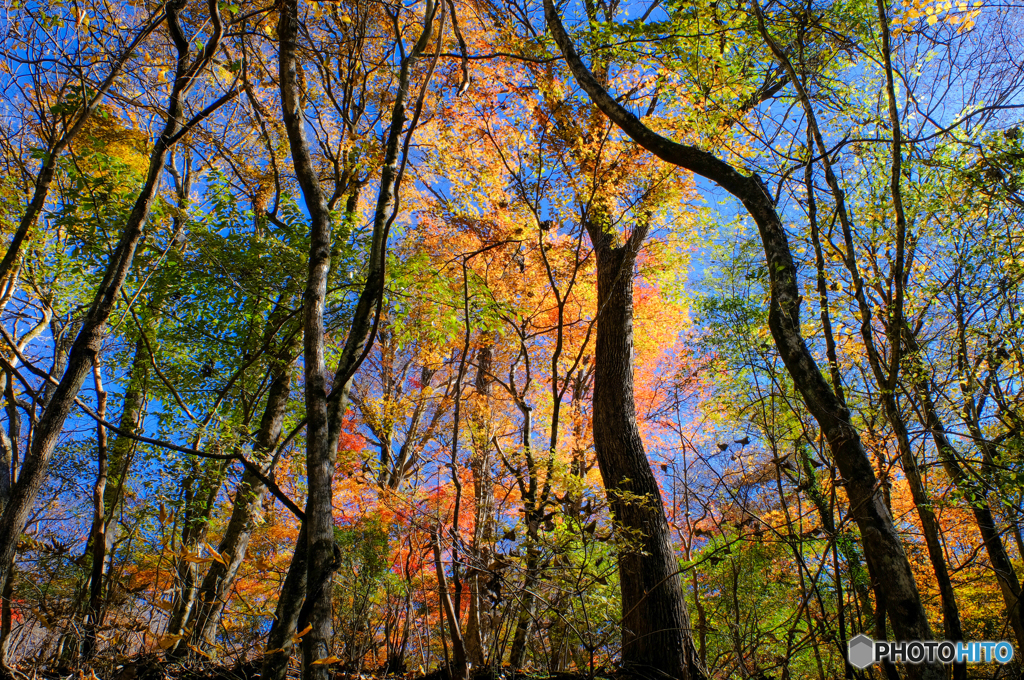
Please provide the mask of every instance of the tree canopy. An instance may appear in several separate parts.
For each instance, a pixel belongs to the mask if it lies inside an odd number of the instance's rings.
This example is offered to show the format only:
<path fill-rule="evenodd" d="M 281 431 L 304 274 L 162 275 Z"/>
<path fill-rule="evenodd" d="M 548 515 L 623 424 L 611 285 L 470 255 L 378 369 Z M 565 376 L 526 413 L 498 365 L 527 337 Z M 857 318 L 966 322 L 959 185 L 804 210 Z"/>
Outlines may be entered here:
<path fill-rule="evenodd" d="M 1012 677 L 1023 665 L 880 664 L 861 670 L 847 660 L 848 640 L 1007 640 L 1023 651 L 1024 491 L 1024 133 L 1024 13 L 1012 4 L 921 0 L 801 2 L 473 0 L 239 0 L 10 2 L 0 17 L 0 244 L 0 676 L 213 677 L 223 670 L 268 680 L 350 677 L 623 677 L 703 679 Z"/>

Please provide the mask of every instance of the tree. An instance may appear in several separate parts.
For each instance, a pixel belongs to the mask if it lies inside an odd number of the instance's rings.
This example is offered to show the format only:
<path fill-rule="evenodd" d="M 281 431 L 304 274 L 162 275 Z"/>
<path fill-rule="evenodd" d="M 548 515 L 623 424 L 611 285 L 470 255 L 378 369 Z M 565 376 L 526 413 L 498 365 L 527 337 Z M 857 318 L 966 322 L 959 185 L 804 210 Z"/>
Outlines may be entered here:
<path fill-rule="evenodd" d="M 549 26 L 574 75 L 602 112 L 645 148 L 667 161 L 711 179 L 741 200 L 758 226 L 767 257 L 772 296 L 769 324 L 777 346 L 790 373 L 828 440 L 844 479 L 867 549 L 868 566 L 886 602 L 896 634 L 907 639 L 931 639 L 931 632 L 906 555 L 901 545 L 891 517 L 884 506 L 875 476 L 847 411 L 824 379 L 801 334 L 799 323 L 799 297 L 795 271 L 785 232 L 768 190 L 758 176 L 747 177 L 714 156 L 697 148 L 673 142 L 655 133 L 609 95 L 581 61 L 563 27 L 552 2 L 545 1 L 545 13 Z M 938 677 L 938 666 L 912 668 L 912 673 L 921 677 Z"/>

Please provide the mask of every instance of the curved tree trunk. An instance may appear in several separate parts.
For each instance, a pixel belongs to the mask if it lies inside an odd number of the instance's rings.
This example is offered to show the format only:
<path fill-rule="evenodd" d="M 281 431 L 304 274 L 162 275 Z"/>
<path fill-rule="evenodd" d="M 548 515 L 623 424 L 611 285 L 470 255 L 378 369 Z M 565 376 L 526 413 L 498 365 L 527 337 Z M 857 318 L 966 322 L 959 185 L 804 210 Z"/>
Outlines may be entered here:
<path fill-rule="evenodd" d="M 632 271 L 635 254 L 633 242 L 613 249 L 607 242 L 609 236 L 598 229 L 590 229 L 597 257 L 598 305 L 593 406 L 594 442 L 598 463 L 620 537 L 619 571 L 622 593 L 623 663 L 641 672 L 650 667 L 677 679 L 703 678 L 705 674 L 692 639 L 692 631 L 679 574 L 679 562 L 672 545 L 669 526 L 664 512 L 660 490 L 644 450 L 636 420 L 633 387 L 633 312 Z"/>

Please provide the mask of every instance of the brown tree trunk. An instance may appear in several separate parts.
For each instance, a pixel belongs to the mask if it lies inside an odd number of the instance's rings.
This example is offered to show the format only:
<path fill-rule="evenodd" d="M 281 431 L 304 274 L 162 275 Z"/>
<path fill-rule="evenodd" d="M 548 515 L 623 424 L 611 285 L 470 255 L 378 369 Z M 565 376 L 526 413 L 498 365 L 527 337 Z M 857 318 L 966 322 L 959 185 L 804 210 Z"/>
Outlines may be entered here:
<path fill-rule="evenodd" d="M 471 463 L 474 498 L 474 526 L 472 542 L 473 558 L 486 567 L 488 551 L 493 539 L 494 484 L 491 472 L 490 444 L 491 434 L 489 426 L 492 349 L 490 344 L 486 344 L 477 352 L 476 396 L 470 403 L 471 439 L 473 455 Z M 488 603 L 483 591 L 483 573 L 477 568 L 468 573 L 469 603 L 465 637 L 467 659 L 476 667 L 484 666 L 486 660 L 484 644 L 487 629 Z"/>
<path fill-rule="evenodd" d="M 963 632 L 955 594 L 946 561 L 938 521 L 932 509 L 931 502 L 924 485 L 902 416 L 899 412 L 892 393 L 882 395 L 887 416 L 896 437 L 902 465 L 922 527 L 927 549 L 939 589 L 942 607 L 945 639 L 957 641 L 963 640 Z"/>
<path fill-rule="evenodd" d="M 198 556 L 205 541 L 215 500 L 223 483 L 227 468 L 227 461 L 213 459 L 197 462 L 198 467 L 192 471 L 183 484 L 185 498 L 181 512 L 182 518 L 181 538 L 176 567 L 176 587 L 166 633 L 184 637 L 166 651 L 168 659 L 179 659 L 188 651 L 188 642 L 184 639 L 186 627 L 192 618 L 198 592 L 199 568 Z"/>
<path fill-rule="evenodd" d="M 299 615 L 305 597 L 308 572 L 305 523 L 303 523 L 296 541 L 295 551 L 278 598 L 274 621 L 268 634 L 261 674 L 262 680 L 285 680 L 292 652 L 294 635 L 298 632 Z"/>
<path fill-rule="evenodd" d="M 451 636 L 453 654 L 448 670 L 449 680 L 469 680 L 471 664 L 468 659 L 457 614 L 449 592 L 448 582 L 443 569 L 438 532 L 435 530 L 431 537 L 435 571 L 440 599 L 444 616 Z"/>
<path fill-rule="evenodd" d="M 971 505 L 973 515 L 995 575 L 1006 609 L 1008 619 L 1019 648 L 1024 649 L 1024 618 L 1021 601 L 1021 587 L 985 494 L 981 492 L 976 494 L 977 499 Z M 931 435 L 946 474 L 959 490 L 974 490 L 980 485 L 976 480 L 972 480 L 958 459 L 958 455 L 947 434 L 942 420 L 931 396 L 928 380 L 923 377 L 914 384 L 914 394 L 921 408 L 923 423 Z M 923 376 L 925 368 L 920 358 L 920 348 L 914 335 L 905 327 L 905 338 L 909 355 L 915 363 L 917 374 Z"/>
<path fill-rule="evenodd" d="M 329 665 L 313 663 L 328 657 L 333 625 L 331 614 L 331 581 L 338 564 L 337 547 L 334 540 L 333 485 L 336 447 L 341 431 L 350 383 L 373 340 L 376 327 L 374 310 L 378 308 L 383 289 L 386 239 L 400 179 L 398 165 L 400 142 L 407 118 L 405 109 L 413 62 L 421 56 L 432 34 L 435 4 L 428 0 L 423 30 L 413 49 L 402 60 L 386 144 L 378 199 L 373 222 L 366 283 L 358 301 L 329 397 L 324 351 L 324 314 L 331 259 L 331 214 L 310 152 L 301 100 L 298 55 L 299 16 L 297 0 L 286 0 L 279 14 L 278 33 L 280 44 L 278 69 L 283 117 L 296 176 L 311 220 L 308 272 L 303 301 L 305 396 L 307 416 L 306 434 L 307 500 L 304 525 L 305 551 L 302 555 L 307 562 L 306 599 L 298 613 L 300 623 L 308 621 L 311 630 L 302 638 L 304 677 L 308 680 L 327 680 Z M 292 621 L 279 619 L 278 623 L 291 628 Z"/>
<path fill-rule="evenodd" d="M 94 515 L 92 533 L 92 559 L 87 617 L 82 646 L 82 657 L 89 660 L 95 651 L 97 637 L 97 630 L 100 624 L 105 599 L 104 588 L 104 566 L 106 561 L 107 549 L 105 510 L 107 504 L 108 456 L 107 433 L 103 424 L 97 423 L 97 476 L 94 488 Z M 96 413 L 105 420 L 106 412 L 107 394 L 102 385 L 101 367 L 98 356 L 93 368 L 97 403 Z"/>
<path fill-rule="evenodd" d="M 539 553 L 536 545 L 537 541 L 536 530 L 532 530 L 527 539 L 529 543 L 525 568 L 525 578 L 519 597 L 519 607 L 518 616 L 509 655 L 509 663 L 511 668 L 518 670 L 523 668 L 534 622 L 535 592 L 538 581 Z M 527 517 L 526 522 L 536 525 L 538 521 L 534 518 Z"/>
<path fill-rule="evenodd" d="M 307 564 L 307 592 L 299 623 L 309 622 L 310 631 L 302 637 L 304 676 L 308 680 L 327 680 L 330 668 L 322 661 L 330 656 L 330 645 L 333 634 L 332 603 L 332 579 L 337 566 L 334 535 L 333 486 L 336 452 L 331 445 L 328 415 L 328 390 L 324 338 L 324 317 L 331 260 L 332 227 L 327 201 L 317 175 L 306 136 L 306 125 L 301 104 L 297 50 L 299 14 L 297 0 L 288 0 L 280 11 L 278 34 L 280 39 L 279 78 L 283 117 L 296 174 L 311 219 L 308 270 L 302 310 L 305 401 L 307 418 L 306 433 L 306 461 L 307 495 L 304 522 Z"/>
<path fill-rule="evenodd" d="M 633 241 L 616 248 L 607 243 L 609 236 L 598 229 L 590 230 L 597 256 L 598 312 L 595 357 L 593 428 L 597 460 L 620 536 L 619 572 L 622 592 L 623 664 L 641 673 L 651 668 L 679 679 L 702 678 L 706 676 L 693 643 L 691 625 L 682 589 L 679 568 L 663 506 L 660 491 L 643 446 L 636 420 L 633 387 L 633 264 L 636 253 Z"/>

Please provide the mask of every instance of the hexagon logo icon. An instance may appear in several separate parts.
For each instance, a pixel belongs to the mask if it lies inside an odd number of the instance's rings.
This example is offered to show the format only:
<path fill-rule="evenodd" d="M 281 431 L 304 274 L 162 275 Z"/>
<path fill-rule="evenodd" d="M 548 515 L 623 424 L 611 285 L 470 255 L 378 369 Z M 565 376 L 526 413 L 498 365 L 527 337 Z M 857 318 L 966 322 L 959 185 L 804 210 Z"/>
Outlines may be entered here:
<path fill-rule="evenodd" d="M 848 659 L 851 665 L 859 669 L 864 669 L 874 663 L 874 641 L 870 638 L 863 634 L 859 634 L 848 641 Z"/>

